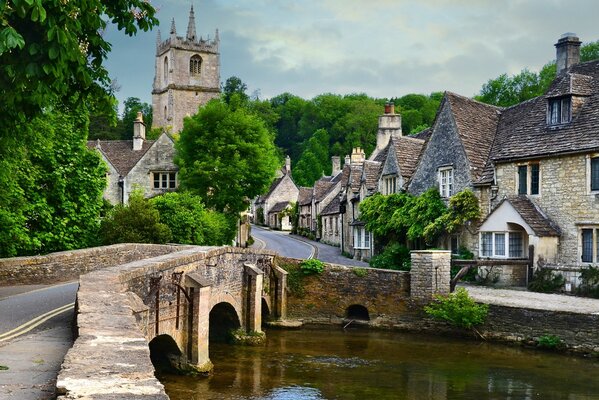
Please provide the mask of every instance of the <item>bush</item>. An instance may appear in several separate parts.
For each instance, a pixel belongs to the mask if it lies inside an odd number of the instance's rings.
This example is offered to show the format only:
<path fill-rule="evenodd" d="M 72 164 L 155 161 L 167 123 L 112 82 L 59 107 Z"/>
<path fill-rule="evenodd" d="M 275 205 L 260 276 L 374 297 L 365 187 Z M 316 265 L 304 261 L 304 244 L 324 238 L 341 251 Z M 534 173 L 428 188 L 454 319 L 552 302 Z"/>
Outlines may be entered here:
<path fill-rule="evenodd" d="M 410 271 L 411 265 L 411 260 L 410 251 L 407 247 L 396 243 L 394 243 L 387 246 L 382 253 L 374 257 L 370 261 L 370 266 L 376 268 L 407 271 Z"/>
<path fill-rule="evenodd" d="M 537 347 L 547 349 L 557 349 L 563 347 L 563 342 L 558 336 L 552 335 L 543 335 L 538 338 L 537 343 Z"/>
<path fill-rule="evenodd" d="M 368 273 L 368 269 L 364 268 L 356 267 L 357 268 L 353 268 L 353 270 L 354 274 L 358 277 L 365 277 Z"/>
<path fill-rule="evenodd" d="M 447 321 L 452 325 L 462 328 L 472 328 L 477 325 L 484 323 L 488 312 L 488 305 L 484 304 L 478 304 L 469 296 L 467 291 L 463 288 L 458 288 L 455 292 L 445 296 L 436 296 L 434 302 L 429 305 L 424 307 L 425 312 L 434 319 Z"/>
<path fill-rule="evenodd" d="M 560 274 L 556 274 L 554 275 L 551 269 L 544 268 L 540 268 L 534 273 L 532 281 L 529 284 L 528 289 L 532 291 L 544 293 L 552 293 L 561 290 L 565 283 L 564 277 Z"/>
<path fill-rule="evenodd" d="M 581 283 L 577 289 L 577 294 L 583 296 L 599 298 L 599 268 L 590 266 L 587 268 L 581 269 L 580 274 Z"/>
<path fill-rule="evenodd" d="M 320 260 L 314 259 L 309 259 L 302 261 L 300 264 L 300 268 L 304 275 L 308 275 L 319 274 L 323 272 L 324 270 L 324 265 Z"/>

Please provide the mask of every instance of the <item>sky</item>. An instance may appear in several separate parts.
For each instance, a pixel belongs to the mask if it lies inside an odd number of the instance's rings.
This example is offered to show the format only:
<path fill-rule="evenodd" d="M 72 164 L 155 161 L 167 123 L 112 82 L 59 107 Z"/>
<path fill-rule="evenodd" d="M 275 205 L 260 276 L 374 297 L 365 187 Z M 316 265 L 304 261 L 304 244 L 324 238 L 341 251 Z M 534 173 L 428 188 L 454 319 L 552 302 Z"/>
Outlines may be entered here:
<path fill-rule="evenodd" d="M 185 36 L 190 6 L 194 6 L 197 35 L 213 38 L 218 27 L 220 36 L 221 82 L 235 75 L 248 85 L 248 94 L 255 94 L 265 99 L 287 92 L 309 99 L 321 93 L 351 94 L 362 93 L 379 98 L 399 97 L 409 93 L 428 93 L 448 90 L 467 96 L 474 96 L 485 82 L 503 73 L 514 74 L 525 68 L 536 71 L 556 57 L 554 45 L 564 32 L 575 32 L 584 43 L 599 40 L 599 1 L 587 0 L 295 0 L 149 0 L 158 10 L 159 27 L 150 32 L 130 37 L 112 27 L 107 30 L 106 39 L 113 45 L 106 64 L 111 76 L 121 86 L 117 96 L 121 104 L 127 97 L 137 97 L 150 104 L 155 65 L 155 50 L 157 29 L 166 38 L 174 17 L 178 36 Z"/>

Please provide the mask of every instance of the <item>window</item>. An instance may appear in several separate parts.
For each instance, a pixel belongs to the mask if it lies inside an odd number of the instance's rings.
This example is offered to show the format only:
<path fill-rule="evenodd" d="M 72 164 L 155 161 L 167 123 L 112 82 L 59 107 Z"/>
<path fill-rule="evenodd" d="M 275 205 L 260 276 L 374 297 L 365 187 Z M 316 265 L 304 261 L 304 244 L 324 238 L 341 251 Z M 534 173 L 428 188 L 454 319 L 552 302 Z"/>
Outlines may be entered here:
<path fill-rule="evenodd" d="M 566 98 L 552 99 L 549 100 L 548 117 L 548 123 L 551 125 L 555 125 L 570 122 L 571 118 L 571 101 L 570 97 L 564 97 Z"/>
<path fill-rule="evenodd" d="M 584 263 L 599 263 L 599 226 L 592 227 L 585 227 L 580 230 L 580 247 L 581 261 Z"/>
<path fill-rule="evenodd" d="M 520 258 L 525 257 L 524 250 L 524 236 L 522 232 L 510 231 L 506 232 L 481 232 L 480 237 L 480 257 L 492 257 L 505 258 L 507 254 L 509 258 Z"/>
<path fill-rule="evenodd" d="M 517 171 L 518 183 L 517 188 L 517 192 L 519 195 L 523 195 L 527 194 L 532 195 L 539 195 L 540 191 L 540 163 L 531 163 L 524 165 L 519 165 Z"/>
<path fill-rule="evenodd" d="M 391 194 L 396 193 L 396 188 L 397 178 L 394 176 L 390 177 L 384 177 L 383 180 L 384 185 L 383 190 L 383 194 L 387 195 Z"/>
<path fill-rule="evenodd" d="M 439 168 L 439 190 L 442 197 L 451 197 L 453 193 L 453 167 Z"/>
<path fill-rule="evenodd" d="M 176 172 L 153 172 L 153 188 L 162 190 L 175 189 L 177 185 L 176 184 Z"/>
<path fill-rule="evenodd" d="M 458 236 L 452 236 L 450 245 L 451 251 L 452 254 L 457 255 L 459 254 L 459 240 Z"/>
<path fill-rule="evenodd" d="M 591 191 L 599 191 L 599 157 L 595 157 L 590 159 L 590 181 Z"/>
<path fill-rule="evenodd" d="M 370 247 L 371 234 L 362 226 L 354 226 L 354 249 L 369 249 Z"/>
<path fill-rule="evenodd" d="M 166 57 L 164 58 L 163 69 L 163 74 L 164 82 L 166 85 L 168 78 L 168 57 Z"/>
<path fill-rule="evenodd" d="M 190 68 L 189 66 L 190 71 L 190 75 L 200 75 L 201 71 L 201 66 L 202 60 L 200 56 L 199 55 L 195 55 L 190 58 Z"/>

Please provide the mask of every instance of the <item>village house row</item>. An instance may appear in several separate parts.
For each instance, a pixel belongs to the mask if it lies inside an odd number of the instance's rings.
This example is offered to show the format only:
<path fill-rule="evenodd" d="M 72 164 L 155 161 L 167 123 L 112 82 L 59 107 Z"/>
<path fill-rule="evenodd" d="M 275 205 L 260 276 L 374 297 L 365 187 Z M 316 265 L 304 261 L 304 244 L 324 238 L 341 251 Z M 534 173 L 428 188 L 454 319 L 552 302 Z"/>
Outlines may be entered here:
<path fill-rule="evenodd" d="M 444 238 L 437 246 L 455 251 L 463 245 L 480 258 L 510 259 L 527 257 L 529 245 L 533 245 L 535 266 L 548 266 L 566 271 L 599 262 L 599 61 L 580 63 L 580 40 L 573 34 L 564 34 L 555 45 L 557 56 L 557 76 L 545 94 L 509 108 L 494 107 L 450 92 L 445 93 L 431 128 L 412 136 L 402 136 L 401 118 L 389 104 L 380 117 L 376 148 L 367 159 L 360 148 L 354 149 L 341 168 L 339 157 L 333 157 L 333 173 L 317 181 L 313 188 L 297 187 L 292 180 L 289 161 L 267 193 L 256 200 L 253 209 L 255 222 L 262 215 L 266 224 L 274 228 L 290 229 L 287 210 L 294 201 L 299 205 L 299 227 L 313 232 L 321 241 L 339 246 L 355 258 L 368 259 L 373 255 L 374 239 L 360 219 L 359 206 L 361 201 L 375 193 L 389 194 L 404 190 L 418 196 L 431 187 L 437 187 L 442 197 L 447 198 L 465 189 L 471 189 L 479 199 L 482 215 L 478 225 L 465 226 L 460 233 Z M 576 285 L 576 273 L 567 286 Z"/>

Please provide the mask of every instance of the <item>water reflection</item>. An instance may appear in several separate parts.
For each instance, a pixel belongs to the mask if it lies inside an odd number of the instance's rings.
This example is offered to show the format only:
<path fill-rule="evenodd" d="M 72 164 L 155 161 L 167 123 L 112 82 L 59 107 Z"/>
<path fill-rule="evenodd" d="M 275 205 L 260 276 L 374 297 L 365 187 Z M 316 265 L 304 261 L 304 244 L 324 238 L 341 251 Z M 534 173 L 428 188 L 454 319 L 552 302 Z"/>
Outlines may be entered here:
<path fill-rule="evenodd" d="M 436 400 L 459 399 L 563 399 L 574 400 L 599 399 L 599 383 L 596 379 L 599 367 L 596 361 L 477 342 L 466 342 L 419 335 L 411 335 L 388 332 L 371 332 L 363 330 L 303 330 L 299 331 L 267 331 L 267 344 L 263 347 L 241 347 L 215 343 L 210 345 L 210 356 L 215 366 L 214 374 L 207 378 L 161 376 L 167 391 L 172 400 L 205 399 L 264 400 L 311 399 L 405 399 L 411 400 L 430 399 Z"/>

